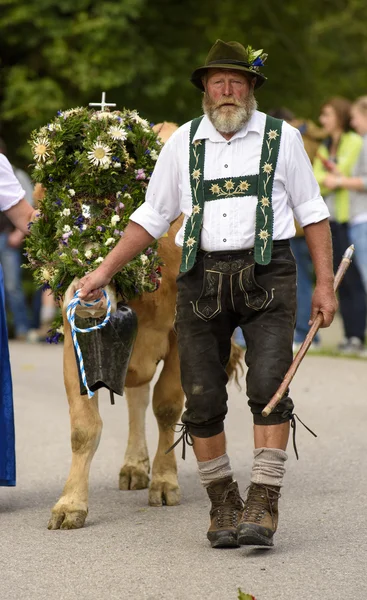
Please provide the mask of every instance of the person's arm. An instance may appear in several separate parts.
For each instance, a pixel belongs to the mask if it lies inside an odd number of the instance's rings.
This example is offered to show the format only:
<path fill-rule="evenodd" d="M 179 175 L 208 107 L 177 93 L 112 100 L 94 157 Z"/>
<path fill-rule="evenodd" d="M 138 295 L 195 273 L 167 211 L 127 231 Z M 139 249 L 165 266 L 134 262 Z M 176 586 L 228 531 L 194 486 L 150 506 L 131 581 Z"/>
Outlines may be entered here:
<path fill-rule="evenodd" d="M 16 204 L 7 210 L 4 211 L 4 213 L 10 220 L 16 228 L 21 230 L 25 234 L 29 234 L 28 224 L 33 221 L 34 221 L 37 215 L 37 211 L 24 199 L 22 199 Z"/>
<path fill-rule="evenodd" d="M 334 280 L 332 254 L 332 245 L 329 220 L 325 219 L 317 223 L 313 223 L 304 227 L 305 238 L 311 255 L 316 277 L 316 284 L 312 300 L 310 324 L 311 325 L 320 311 L 324 317 L 322 327 L 328 327 L 332 322 L 338 305 L 334 289 Z"/>
<path fill-rule="evenodd" d="M 155 238 L 148 233 L 143 227 L 132 221 L 130 221 L 126 228 L 123 236 L 97 269 L 83 277 L 79 282 L 80 289 L 79 298 L 89 301 L 101 298 L 102 294 L 101 289 L 105 286 L 109 284 L 112 277 L 140 252 L 150 245 Z"/>
<path fill-rule="evenodd" d="M 356 191 L 367 191 L 366 182 L 363 178 L 359 177 L 348 177 L 340 175 L 328 174 L 323 181 L 323 185 L 329 189 L 332 190 L 341 188 Z"/>

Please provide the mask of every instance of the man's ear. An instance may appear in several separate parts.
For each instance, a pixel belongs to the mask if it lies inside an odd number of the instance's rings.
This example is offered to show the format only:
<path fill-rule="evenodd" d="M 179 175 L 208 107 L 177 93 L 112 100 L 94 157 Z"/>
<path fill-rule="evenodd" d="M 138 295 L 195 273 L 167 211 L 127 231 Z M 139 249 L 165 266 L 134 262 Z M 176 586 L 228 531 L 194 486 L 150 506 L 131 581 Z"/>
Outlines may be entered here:
<path fill-rule="evenodd" d="M 207 76 L 206 74 L 202 76 L 201 80 L 205 91 L 206 91 Z"/>
<path fill-rule="evenodd" d="M 252 76 L 251 83 L 251 89 L 254 90 L 257 78 L 256 77 L 255 75 L 253 78 Z"/>

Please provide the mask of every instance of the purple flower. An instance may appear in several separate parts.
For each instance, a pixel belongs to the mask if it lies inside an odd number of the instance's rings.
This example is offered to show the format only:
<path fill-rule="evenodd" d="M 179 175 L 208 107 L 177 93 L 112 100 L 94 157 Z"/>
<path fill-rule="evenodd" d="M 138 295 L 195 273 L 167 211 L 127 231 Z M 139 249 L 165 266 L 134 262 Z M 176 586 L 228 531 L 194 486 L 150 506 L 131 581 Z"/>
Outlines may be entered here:
<path fill-rule="evenodd" d="M 120 235 L 120 231 L 116 229 L 115 228 L 114 233 L 115 236 Z"/>
<path fill-rule="evenodd" d="M 153 251 L 152 248 L 149 247 L 149 249 L 148 247 L 145 253 L 147 256 L 151 255 Z"/>
<path fill-rule="evenodd" d="M 144 169 L 138 169 L 136 172 L 136 180 L 143 180 L 147 177 L 146 176 Z"/>
<path fill-rule="evenodd" d="M 66 232 L 62 234 L 62 238 L 65 240 L 66 240 L 71 236 L 73 232 L 71 231 L 67 232 Z"/>
<path fill-rule="evenodd" d="M 57 332 L 52 336 L 50 336 L 46 338 L 46 342 L 51 344 L 53 343 L 57 344 L 58 343 L 61 336 L 61 334 Z"/>
<path fill-rule="evenodd" d="M 103 227 L 101 226 L 97 226 L 96 229 L 97 231 L 102 232 L 103 231 Z"/>

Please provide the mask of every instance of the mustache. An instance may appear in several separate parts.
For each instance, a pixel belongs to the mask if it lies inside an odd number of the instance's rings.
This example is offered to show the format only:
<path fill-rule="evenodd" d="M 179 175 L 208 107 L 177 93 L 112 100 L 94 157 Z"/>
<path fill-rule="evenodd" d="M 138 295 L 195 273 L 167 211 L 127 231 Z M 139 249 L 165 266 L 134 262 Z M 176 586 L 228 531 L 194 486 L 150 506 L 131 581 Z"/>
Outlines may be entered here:
<path fill-rule="evenodd" d="M 212 109 L 214 110 L 221 107 L 221 106 L 228 105 L 233 105 L 238 107 L 242 107 L 243 105 L 244 104 L 233 97 L 228 97 L 223 99 L 222 99 L 212 104 Z"/>

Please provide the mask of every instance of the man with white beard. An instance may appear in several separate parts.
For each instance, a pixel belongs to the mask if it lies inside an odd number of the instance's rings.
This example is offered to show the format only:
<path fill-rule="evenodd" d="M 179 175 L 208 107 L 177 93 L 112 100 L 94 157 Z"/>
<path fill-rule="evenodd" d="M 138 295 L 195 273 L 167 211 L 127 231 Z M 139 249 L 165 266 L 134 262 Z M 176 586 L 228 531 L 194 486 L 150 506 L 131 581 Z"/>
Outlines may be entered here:
<path fill-rule="evenodd" d="M 162 149 L 147 191 L 145 203 L 134 212 L 122 238 L 100 266 L 81 280 L 82 297 L 89 300 L 101 297 L 100 289 L 135 255 L 165 233 L 174 219 L 184 212 L 185 220 L 175 242 L 183 248 L 178 285 L 176 327 L 180 356 L 182 385 L 187 398 L 183 418 L 183 443 L 191 439 L 197 460 L 200 478 L 211 500 L 210 527 L 207 536 L 213 547 L 234 547 L 242 544 L 272 546 L 278 520 L 278 500 L 283 482 L 290 423 L 294 426 L 293 403 L 288 393 L 269 417 L 263 418 L 261 412 L 279 386 L 292 361 L 292 347 L 296 308 L 296 264 L 288 243 L 295 233 L 293 215 L 304 229 L 314 265 L 317 280 L 313 297 L 311 322 L 321 310 L 324 328 L 332 322 L 337 305 L 333 287 L 332 250 L 327 211 L 298 131 L 286 123 L 257 111 L 254 90 L 266 81 L 261 71 L 266 55 L 237 43 L 218 40 L 211 49 L 204 66 L 194 71 L 190 81 L 203 92 L 204 115 L 180 127 Z M 246 500 L 241 499 L 226 450 L 224 421 L 227 410 L 226 373 L 225 368 L 230 356 L 231 336 L 237 326 L 241 327 L 246 341 L 247 393 L 254 422 L 254 454 L 251 479 Z"/>

